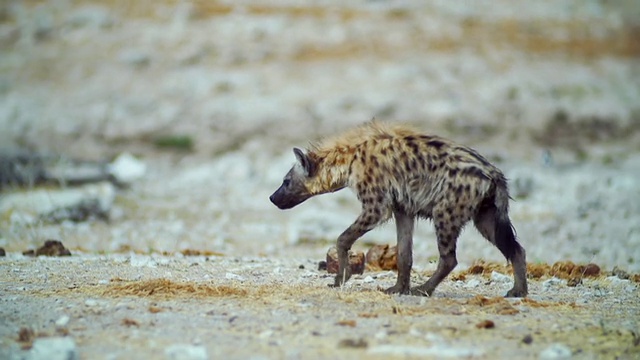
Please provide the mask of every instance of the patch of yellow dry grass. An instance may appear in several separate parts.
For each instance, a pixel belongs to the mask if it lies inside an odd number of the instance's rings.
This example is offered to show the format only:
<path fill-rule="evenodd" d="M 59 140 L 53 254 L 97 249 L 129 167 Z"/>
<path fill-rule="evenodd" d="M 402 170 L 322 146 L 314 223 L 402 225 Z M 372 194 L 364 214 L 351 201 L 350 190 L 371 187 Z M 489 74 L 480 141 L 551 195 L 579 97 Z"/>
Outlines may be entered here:
<path fill-rule="evenodd" d="M 246 296 L 249 292 L 245 289 L 238 287 L 223 285 L 211 285 L 186 282 L 176 282 L 166 279 L 154 279 L 148 280 L 120 283 L 112 283 L 104 292 L 104 296 L 117 296 L 162 297 L 214 297 L 237 296 Z"/>

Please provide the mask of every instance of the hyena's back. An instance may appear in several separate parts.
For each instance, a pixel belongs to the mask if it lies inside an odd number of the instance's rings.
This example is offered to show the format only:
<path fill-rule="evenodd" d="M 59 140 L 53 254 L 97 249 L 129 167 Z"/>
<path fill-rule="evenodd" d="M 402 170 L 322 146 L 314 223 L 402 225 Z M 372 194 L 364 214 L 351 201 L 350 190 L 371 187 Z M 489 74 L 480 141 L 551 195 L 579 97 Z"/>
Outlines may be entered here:
<path fill-rule="evenodd" d="M 440 204 L 458 212 L 472 212 L 490 193 L 496 183 L 505 183 L 504 177 L 500 171 L 472 149 L 460 146 L 440 137 L 416 134 L 391 134 L 377 134 L 366 140 L 356 149 L 351 169 L 350 184 L 362 200 L 367 200 L 367 196 L 376 193 L 383 196 L 382 201 L 387 205 L 413 215 L 417 215 L 427 218 L 432 218 L 435 205 Z"/>

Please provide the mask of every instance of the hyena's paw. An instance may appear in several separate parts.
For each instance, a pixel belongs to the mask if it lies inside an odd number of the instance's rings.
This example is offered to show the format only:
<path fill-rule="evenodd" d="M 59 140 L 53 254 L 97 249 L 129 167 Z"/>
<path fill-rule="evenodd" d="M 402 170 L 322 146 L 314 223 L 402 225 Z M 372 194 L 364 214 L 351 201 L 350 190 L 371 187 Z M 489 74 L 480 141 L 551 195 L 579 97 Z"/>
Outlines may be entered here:
<path fill-rule="evenodd" d="M 333 284 L 328 284 L 329 287 L 338 288 L 343 286 L 349 278 L 351 274 L 347 274 L 347 276 L 340 275 L 336 275 L 335 279 Z"/>
<path fill-rule="evenodd" d="M 517 288 L 514 286 L 515 287 L 510 290 L 509 290 L 505 296 L 506 297 L 517 297 L 519 298 L 526 297 L 527 293 L 528 293 L 526 288 Z"/>
<path fill-rule="evenodd" d="M 335 277 L 333 286 L 329 285 L 332 287 L 340 287 L 344 284 L 349 280 L 351 276 L 351 272 L 350 269 L 346 269 L 346 271 L 339 271 L 337 275 Z"/>
<path fill-rule="evenodd" d="M 422 286 L 418 286 L 410 289 L 410 294 L 416 296 L 422 296 L 429 297 L 433 294 L 434 288 L 428 288 L 423 285 Z"/>
<path fill-rule="evenodd" d="M 396 284 L 396 285 L 393 286 L 384 290 L 384 293 L 388 294 L 392 294 L 409 295 L 411 292 L 409 287 Z"/>

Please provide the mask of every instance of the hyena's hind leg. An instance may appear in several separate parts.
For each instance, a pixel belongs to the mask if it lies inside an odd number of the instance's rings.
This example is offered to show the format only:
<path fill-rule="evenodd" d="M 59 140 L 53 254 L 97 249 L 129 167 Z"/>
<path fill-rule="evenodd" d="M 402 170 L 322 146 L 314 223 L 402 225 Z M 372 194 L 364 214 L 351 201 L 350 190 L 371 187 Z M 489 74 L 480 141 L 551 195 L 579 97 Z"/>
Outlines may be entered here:
<path fill-rule="evenodd" d="M 397 281 L 395 285 L 385 290 L 386 294 L 392 294 L 396 293 L 401 294 L 410 294 L 410 276 L 412 265 L 412 250 L 414 223 L 414 217 L 395 210 L 394 214 L 397 231 L 397 243 L 398 255 L 397 259 L 398 273 Z"/>
<path fill-rule="evenodd" d="M 488 240 L 497 247 L 506 258 L 511 262 L 514 273 L 514 285 L 512 289 L 507 292 L 506 297 L 525 297 L 528 293 L 526 274 L 526 255 L 525 251 L 516 239 L 511 222 L 507 219 L 502 221 L 494 204 L 482 204 L 474 218 L 474 223 L 479 232 Z"/>
<path fill-rule="evenodd" d="M 453 209 L 443 211 L 434 209 L 434 220 L 438 246 L 439 254 L 440 255 L 436 271 L 424 284 L 411 289 L 411 295 L 431 296 L 434 290 L 451 271 L 457 266 L 456 249 L 456 242 L 462 227 L 460 219 L 452 219 Z M 448 218 L 448 221 L 443 220 Z"/>

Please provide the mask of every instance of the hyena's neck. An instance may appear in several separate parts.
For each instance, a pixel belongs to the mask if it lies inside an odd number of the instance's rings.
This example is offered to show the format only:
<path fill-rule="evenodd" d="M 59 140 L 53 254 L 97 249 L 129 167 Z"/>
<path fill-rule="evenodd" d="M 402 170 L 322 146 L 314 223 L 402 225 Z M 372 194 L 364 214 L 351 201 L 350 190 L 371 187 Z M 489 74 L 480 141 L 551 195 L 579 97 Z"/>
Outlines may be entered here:
<path fill-rule="evenodd" d="M 355 152 L 355 148 L 351 147 L 338 147 L 327 150 L 322 150 L 312 153 L 316 158 L 318 167 L 314 176 L 316 180 L 312 189 L 308 189 L 313 193 L 318 194 L 333 192 L 348 186 L 348 182 L 350 174 L 350 166 L 353 160 Z"/>

